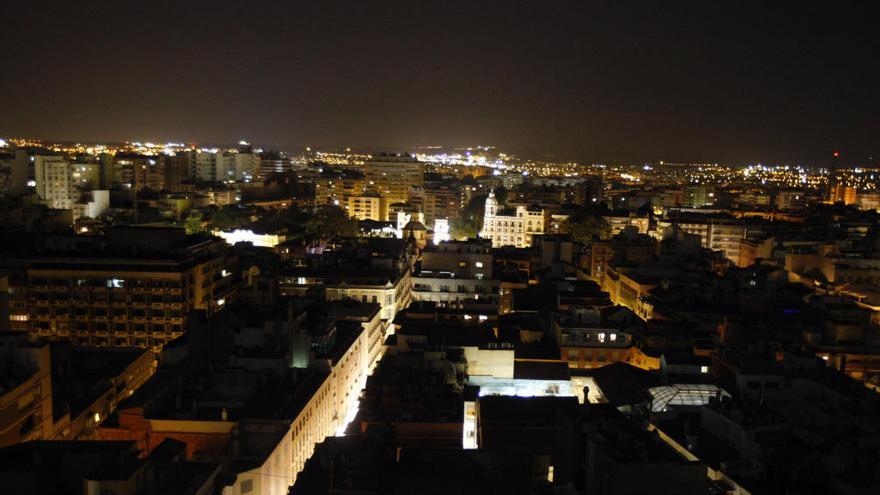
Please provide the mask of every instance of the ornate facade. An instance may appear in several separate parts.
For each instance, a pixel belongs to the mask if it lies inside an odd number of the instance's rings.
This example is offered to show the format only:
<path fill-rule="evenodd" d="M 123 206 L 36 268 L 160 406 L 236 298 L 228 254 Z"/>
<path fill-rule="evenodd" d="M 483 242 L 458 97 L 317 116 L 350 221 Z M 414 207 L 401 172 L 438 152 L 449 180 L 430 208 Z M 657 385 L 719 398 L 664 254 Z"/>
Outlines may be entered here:
<path fill-rule="evenodd" d="M 530 210 L 524 206 L 500 209 L 493 190 L 486 199 L 483 227 L 480 233 L 480 237 L 491 240 L 493 247 L 512 246 L 519 248 L 532 246 L 532 236 L 544 234 L 545 229 L 545 210 Z"/>

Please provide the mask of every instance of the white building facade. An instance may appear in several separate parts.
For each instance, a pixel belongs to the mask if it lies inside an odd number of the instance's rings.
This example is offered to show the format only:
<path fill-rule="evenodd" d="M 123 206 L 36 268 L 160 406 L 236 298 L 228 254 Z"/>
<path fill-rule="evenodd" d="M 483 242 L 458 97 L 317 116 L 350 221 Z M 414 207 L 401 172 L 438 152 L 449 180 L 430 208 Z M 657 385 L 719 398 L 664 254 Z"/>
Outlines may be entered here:
<path fill-rule="evenodd" d="M 546 216 L 544 210 L 533 211 L 524 206 L 507 209 L 500 209 L 493 190 L 486 201 L 483 226 L 479 237 L 491 240 L 493 247 L 512 246 L 519 248 L 532 246 L 533 235 L 540 235 L 545 232 Z"/>

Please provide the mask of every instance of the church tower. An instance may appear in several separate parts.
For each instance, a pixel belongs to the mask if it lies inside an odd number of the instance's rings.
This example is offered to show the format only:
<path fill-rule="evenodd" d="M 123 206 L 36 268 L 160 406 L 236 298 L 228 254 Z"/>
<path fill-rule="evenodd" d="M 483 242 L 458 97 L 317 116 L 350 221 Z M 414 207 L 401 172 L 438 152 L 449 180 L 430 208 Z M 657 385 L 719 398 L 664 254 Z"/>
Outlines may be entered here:
<path fill-rule="evenodd" d="M 493 188 L 490 192 L 486 200 L 485 205 L 485 217 L 493 217 L 497 214 L 498 203 L 495 197 Z"/>

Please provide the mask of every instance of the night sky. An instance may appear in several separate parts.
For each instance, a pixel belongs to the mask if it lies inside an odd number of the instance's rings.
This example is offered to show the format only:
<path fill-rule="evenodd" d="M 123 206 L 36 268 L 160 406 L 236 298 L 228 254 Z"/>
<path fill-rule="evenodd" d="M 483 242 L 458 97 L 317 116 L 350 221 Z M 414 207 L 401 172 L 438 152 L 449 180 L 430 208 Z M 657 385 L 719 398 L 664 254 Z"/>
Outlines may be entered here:
<path fill-rule="evenodd" d="M 841 149 L 846 163 L 865 163 L 879 147 L 880 27 L 873 12 L 849 2 L 826 2 L 822 9 L 803 2 L 655 2 L 377 1 L 344 2 L 176 1 L 3 1 L 0 15 L 0 135 L 70 140 L 135 140 L 228 143 L 242 139 L 279 146 L 347 146 L 372 149 L 408 149 L 414 146 L 491 144 L 507 149 L 594 161 L 690 161 L 824 163 L 835 149 Z"/>

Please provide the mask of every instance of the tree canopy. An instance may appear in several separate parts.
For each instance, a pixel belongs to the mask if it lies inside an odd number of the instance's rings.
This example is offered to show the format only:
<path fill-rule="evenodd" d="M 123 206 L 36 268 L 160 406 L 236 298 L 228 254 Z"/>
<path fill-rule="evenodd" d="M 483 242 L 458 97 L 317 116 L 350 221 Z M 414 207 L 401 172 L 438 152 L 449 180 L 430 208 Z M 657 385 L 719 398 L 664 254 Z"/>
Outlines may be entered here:
<path fill-rule="evenodd" d="M 473 238 L 477 237 L 482 227 L 487 195 L 483 194 L 472 197 L 468 204 L 460 210 L 458 216 L 450 222 L 450 236 L 454 239 L 459 239 Z"/>
<path fill-rule="evenodd" d="M 563 229 L 570 234 L 575 241 L 587 244 L 594 238 L 607 239 L 611 237 L 611 227 L 605 219 L 592 210 L 584 209 L 573 214 L 563 223 Z"/>
<path fill-rule="evenodd" d="M 202 213 L 197 210 L 192 210 L 184 222 L 184 227 L 187 234 L 195 234 L 204 232 L 206 230 L 205 227 Z"/>
<path fill-rule="evenodd" d="M 343 209 L 337 206 L 328 205 L 320 207 L 303 225 L 304 231 L 304 236 L 307 240 L 314 241 L 325 240 L 343 237 L 351 237 L 357 235 L 358 231 L 358 221 L 349 217 Z"/>

